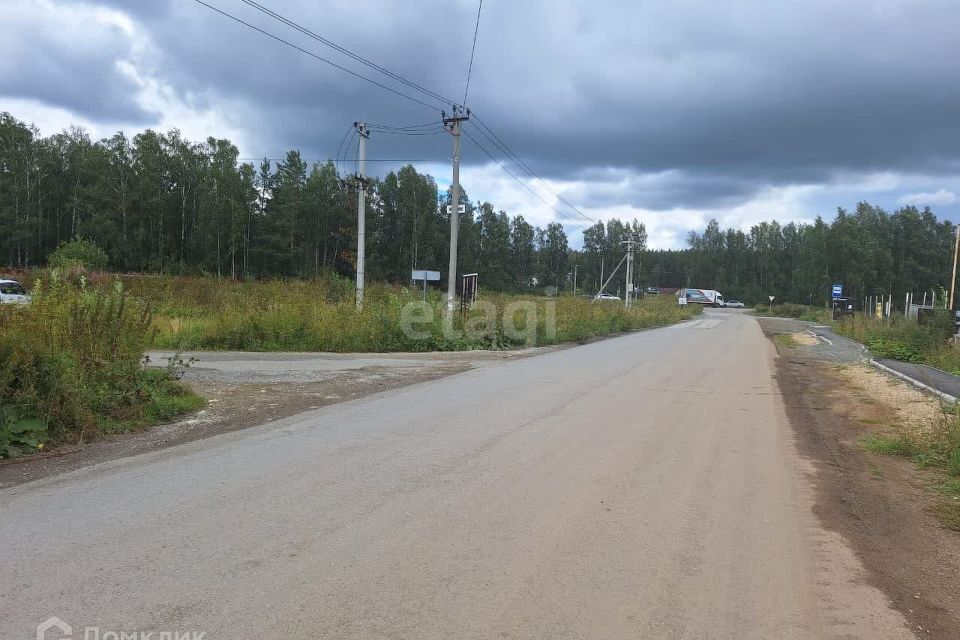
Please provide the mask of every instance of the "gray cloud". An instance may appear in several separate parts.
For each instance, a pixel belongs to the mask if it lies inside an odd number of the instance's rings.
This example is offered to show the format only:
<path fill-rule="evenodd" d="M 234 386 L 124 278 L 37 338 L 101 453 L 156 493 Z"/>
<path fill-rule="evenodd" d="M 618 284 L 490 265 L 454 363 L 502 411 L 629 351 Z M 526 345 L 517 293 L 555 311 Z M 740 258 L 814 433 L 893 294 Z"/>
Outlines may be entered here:
<path fill-rule="evenodd" d="M 720 3 L 559 3 L 544 1 L 486 3 L 469 102 L 478 115 L 545 177 L 591 183 L 570 193 L 584 207 L 627 205 L 648 209 L 734 207 L 771 185 L 826 184 L 841 175 L 887 171 L 929 175 L 956 175 L 960 130 L 954 123 L 960 104 L 960 86 L 954 80 L 960 42 L 955 36 L 960 5 L 943 1 L 815 0 L 770 3 L 736 0 Z M 234 23 L 189 0 L 130 3 L 115 1 L 101 3 L 126 12 L 144 30 L 157 54 L 150 70 L 193 105 L 235 105 L 252 153 L 274 156 L 295 147 L 311 158 L 333 156 L 344 129 L 356 119 L 388 123 L 421 123 L 440 114 L 368 85 Z M 475 1 L 343 0 L 318 5 L 306 0 L 278 0 L 269 6 L 321 34 L 442 94 L 461 99 L 476 8 Z M 149 120 L 129 99 L 129 86 L 110 64 L 127 56 L 129 44 L 121 34 L 93 33 L 83 43 L 46 36 L 41 24 L 28 24 L 12 50 L 16 63 L 0 70 L 0 91 L 68 107 L 91 117 Z M 374 137 L 371 156 L 441 160 L 450 154 L 447 137 Z M 374 73 L 236 2 L 209 0 L 216 5 L 308 49 L 369 75 Z M 464 162 L 486 162 L 486 156 L 465 139 Z M 472 123 L 467 130 L 496 156 L 495 147 Z"/>
<path fill-rule="evenodd" d="M 67 109 L 94 120 L 149 122 L 154 118 L 135 101 L 138 89 L 136 80 L 123 72 L 118 63 L 132 59 L 132 44 L 119 26 L 95 21 L 78 21 L 79 14 L 68 9 L 59 13 L 43 3 L 32 6 L 13 5 L 5 10 L 3 24 L 0 28 L 0 95 L 37 100 L 46 104 Z"/>

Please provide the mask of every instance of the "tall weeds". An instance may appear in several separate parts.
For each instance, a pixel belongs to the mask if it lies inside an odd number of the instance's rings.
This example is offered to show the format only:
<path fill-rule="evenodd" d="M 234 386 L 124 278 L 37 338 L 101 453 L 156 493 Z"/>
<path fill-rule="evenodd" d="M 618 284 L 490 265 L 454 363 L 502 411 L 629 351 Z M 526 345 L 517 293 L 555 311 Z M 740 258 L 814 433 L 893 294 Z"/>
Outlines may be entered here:
<path fill-rule="evenodd" d="M 147 371 L 143 366 L 144 351 L 152 344 L 154 329 L 147 305 L 131 297 L 120 282 L 105 287 L 89 287 L 82 276 L 71 278 L 54 271 L 32 284 L 33 303 L 23 306 L 5 305 L 0 308 L 0 405 L 19 416 L 42 420 L 47 426 L 49 439 L 56 441 L 84 439 L 102 432 L 137 426 L 198 405 L 200 400 L 176 382 L 174 371 Z"/>
<path fill-rule="evenodd" d="M 627 311 L 621 304 L 565 296 L 550 298 L 484 292 L 482 302 L 492 304 L 497 310 L 496 324 L 481 335 L 455 337 L 443 330 L 442 296 L 433 292 L 429 298 L 434 310 L 433 321 L 418 327 L 428 335 L 412 338 L 404 332 L 401 322 L 404 305 L 421 300 L 422 293 L 418 289 L 375 284 L 367 288 L 363 311 L 355 308 L 352 282 L 334 278 L 311 281 L 269 281 L 236 283 L 209 278 L 145 278 L 128 286 L 152 300 L 158 311 L 154 319 L 156 347 L 175 349 L 213 349 L 270 351 L 393 352 L 402 351 L 461 350 L 541 345 L 584 340 L 603 335 L 676 322 L 700 311 L 692 306 L 680 307 L 673 297 L 646 299 Z M 511 339 L 504 330 L 502 312 L 515 302 L 532 303 L 537 310 L 539 328 L 533 341 Z M 453 324 L 457 334 L 466 323 L 475 324 L 484 311 L 478 307 L 463 317 L 458 314 Z M 555 332 L 549 331 L 545 323 L 549 313 L 555 318 Z"/>

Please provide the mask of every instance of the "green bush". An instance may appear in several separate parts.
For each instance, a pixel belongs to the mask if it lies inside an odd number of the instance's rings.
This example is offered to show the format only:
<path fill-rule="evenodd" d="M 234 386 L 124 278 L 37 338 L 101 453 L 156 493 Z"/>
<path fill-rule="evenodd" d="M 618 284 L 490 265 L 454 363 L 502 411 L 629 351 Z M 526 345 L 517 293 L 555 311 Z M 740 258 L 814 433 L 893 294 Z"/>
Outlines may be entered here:
<path fill-rule="evenodd" d="M 106 252 L 92 241 L 84 239 L 74 239 L 63 243 L 48 257 L 49 267 L 57 269 L 63 269 L 80 268 L 93 271 L 99 271 L 105 269 L 108 263 L 108 256 Z"/>
<path fill-rule="evenodd" d="M 33 284 L 33 303 L 24 306 L 4 305 L 0 308 L 0 405 L 7 413 L 4 426 L 7 441 L 10 434 L 24 433 L 24 420 L 40 421 L 45 427 L 44 437 L 54 442 L 91 438 L 106 430 L 114 431 L 137 427 L 170 416 L 162 407 L 170 405 L 171 397 L 180 397 L 179 409 L 195 408 L 202 401 L 177 382 L 176 370 L 146 371 L 143 366 L 144 353 L 152 342 L 154 331 L 146 305 L 130 297 L 119 282 L 107 287 L 76 286 L 66 281 L 56 271 Z M 37 431 L 37 422 L 28 422 L 29 431 Z"/>
<path fill-rule="evenodd" d="M 938 312 L 925 324 L 920 324 L 915 320 L 896 315 L 881 321 L 871 316 L 861 315 L 845 318 L 834 325 L 837 332 L 858 341 L 867 346 L 875 357 L 889 358 L 916 363 L 933 364 L 940 353 L 950 350 L 949 339 L 953 331 L 952 319 L 948 312 Z"/>

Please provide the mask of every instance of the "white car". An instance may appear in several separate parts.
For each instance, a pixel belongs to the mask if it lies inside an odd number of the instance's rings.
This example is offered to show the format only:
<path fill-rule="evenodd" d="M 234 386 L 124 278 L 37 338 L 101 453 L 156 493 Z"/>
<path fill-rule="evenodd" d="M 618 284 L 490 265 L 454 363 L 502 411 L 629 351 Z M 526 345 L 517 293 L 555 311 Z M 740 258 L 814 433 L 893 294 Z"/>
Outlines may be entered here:
<path fill-rule="evenodd" d="M 745 305 L 741 302 L 734 299 L 732 299 L 725 302 L 724 306 L 728 308 L 744 308 Z"/>
<path fill-rule="evenodd" d="M 601 293 L 594 298 L 594 301 L 621 301 L 620 297 L 612 294 L 606 293 Z"/>
<path fill-rule="evenodd" d="M 0 279 L 0 304 L 26 304 L 30 302 L 30 297 L 19 283 L 13 280 Z"/>

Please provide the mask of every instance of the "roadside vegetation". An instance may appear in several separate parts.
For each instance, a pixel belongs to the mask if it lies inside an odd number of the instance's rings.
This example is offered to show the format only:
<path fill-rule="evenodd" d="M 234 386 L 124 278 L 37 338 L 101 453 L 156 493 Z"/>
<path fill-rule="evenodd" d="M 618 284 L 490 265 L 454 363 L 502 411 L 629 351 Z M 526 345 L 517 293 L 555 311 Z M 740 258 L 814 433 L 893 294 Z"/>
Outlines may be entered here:
<path fill-rule="evenodd" d="M 944 497 L 932 507 L 933 514 L 945 525 L 952 529 L 960 531 L 960 408 L 945 406 L 936 418 L 930 420 L 921 428 L 911 428 L 900 425 L 885 427 L 863 438 L 864 448 L 873 453 L 909 457 L 919 468 L 936 470 L 943 473 L 935 483 L 935 490 Z"/>
<path fill-rule="evenodd" d="M 551 297 L 483 292 L 480 301 L 492 304 L 496 314 L 488 315 L 490 307 L 479 305 L 465 316 L 455 315 L 453 336 L 443 330 L 442 294 L 432 291 L 428 299 L 434 312 L 432 321 L 418 322 L 416 328 L 429 335 L 412 337 L 405 333 L 401 320 L 405 305 L 422 301 L 422 292 L 415 288 L 377 284 L 367 286 L 363 311 L 356 310 L 353 281 L 334 276 L 309 280 L 271 280 L 251 282 L 233 282 L 213 278 L 124 276 L 123 281 L 129 291 L 155 308 L 153 347 L 177 350 L 202 349 L 269 351 L 385 352 L 514 348 L 582 341 L 604 335 L 673 323 L 695 315 L 700 309 L 678 305 L 672 296 L 643 299 L 628 311 L 620 302 L 598 302 L 570 296 Z M 511 339 L 504 327 L 503 311 L 517 302 L 531 303 L 536 310 L 537 330 L 526 332 L 524 313 L 512 319 L 527 337 Z M 548 331 L 551 304 L 555 304 L 555 334 Z M 474 330 L 472 336 L 461 335 L 465 326 Z"/>
<path fill-rule="evenodd" d="M 96 287 L 88 286 L 81 270 L 46 272 L 32 284 L 33 303 L 26 305 L 0 305 L 0 458 L 14 457 L 53 444 L 85 441 L 103 434 L 136 429 L 198 408 L 204 401 L 179 382 L 177 366 L 151 370 L 144 366 L 144 353 L 152 343 L 155 332 L 147 304 L 131 296 L 119 281 Z"/>
<path fill-rule="evenodd" d="M 138 429 L 195 410 L 205 402 L 178 381 L 185 363 L 181 360 L 164 368 L 147 367 L 144 355 L 150 348 L 274 351 L 324 351 L 347 352 L 500 349 L 585 341 L 599 336 L 678 322 L 701 312 L 697 305 L 679 306 L 671 296 L 644 299 L 628 310 L 618 303 L 563 296 L 554 298 L 488 293 L 466 317 L 456 314 L 453 331 L 444 331 L 441 294 L 432 291 L 433 320 L 416 322 L 421 336 L 407 336 L 401 321 L 406 305 L 422 300 L 420 290 L 376 283 L 368 287 L 363 311 L 355 309 L 353 281 L 333 276 L 311 280 L 232 281 L 214 278 L 86 274 L 82 265 L 97 256 L 81 243 L 65 248 L 61 270 L 25 272 L 20 278 L 34 298 L 29 305 L 0 305 L 0 458 L 13 457 L 51 445 L 86 441 L 102 435 Z M 523 312 L 505 320 L 503 310 L 518 302 L 537 312 L 535 329 Z M 513 323 L 523 335 L 513 338 L 504 321 Z"/>
<path fill-rule="evenodd" d="M 960 347 L 951 339 L 953 335 L 953 320 L 949 312 L 943 311 L 934 314 L 929 322 L 925 324 L 897 315 L 881 321 L 860 314 L 834 323 L 834 329 L 839 333 L 866 345 L 875 357 L 896 359 L 901 361 L 929 365 L 960 376 Z"/>
<path fill-rule="evenodd" d="M 830 316 L 829 312 L 825 308 L 792 303 L 779 303 L 772 306 L 762 303 L 755 306 L 753 311 L 756 315 L 765 316 L 785 317 L 814 322 L 824 322 L 828 321 Z"/>

